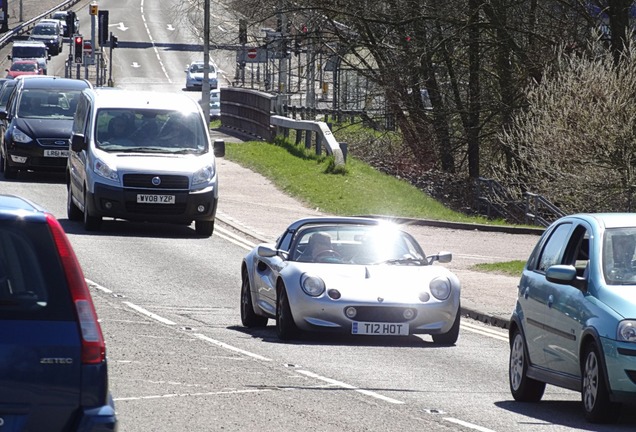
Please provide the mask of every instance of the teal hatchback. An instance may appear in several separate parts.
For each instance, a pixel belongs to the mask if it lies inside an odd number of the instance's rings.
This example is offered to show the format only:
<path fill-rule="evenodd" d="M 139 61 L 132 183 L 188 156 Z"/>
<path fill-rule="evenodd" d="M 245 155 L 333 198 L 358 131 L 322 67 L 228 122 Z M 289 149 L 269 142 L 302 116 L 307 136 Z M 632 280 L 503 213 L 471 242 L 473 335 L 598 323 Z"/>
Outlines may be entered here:
<path fill-rule="evenodd" d="M 547 383 L 580 392 L 586 419 L 591 422 L 602 423 L 617 421 L 622 404 L 636 404 L 636 213 L 573 214 L 572 215 L 561 218 L 547 228 L 528 259 L 518 286 L 518 299 L 510 321 L 509 338 L 510 342 L 509 381 L 512 395 L 516 401 L 537 402 L 542 398 Z"/>

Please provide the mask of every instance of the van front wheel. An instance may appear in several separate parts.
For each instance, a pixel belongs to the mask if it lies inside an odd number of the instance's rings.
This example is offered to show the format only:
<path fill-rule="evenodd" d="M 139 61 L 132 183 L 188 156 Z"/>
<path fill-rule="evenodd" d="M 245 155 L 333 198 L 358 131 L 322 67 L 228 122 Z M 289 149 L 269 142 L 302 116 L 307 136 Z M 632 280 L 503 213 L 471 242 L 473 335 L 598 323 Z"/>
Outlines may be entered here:
<path fill-rule="evenodd" d="M 208 237 L 212 236 L 214 228 L 214 221 L 195 221 L 195 230 L 197 234 L 198 235 L 202 237 Z"/>

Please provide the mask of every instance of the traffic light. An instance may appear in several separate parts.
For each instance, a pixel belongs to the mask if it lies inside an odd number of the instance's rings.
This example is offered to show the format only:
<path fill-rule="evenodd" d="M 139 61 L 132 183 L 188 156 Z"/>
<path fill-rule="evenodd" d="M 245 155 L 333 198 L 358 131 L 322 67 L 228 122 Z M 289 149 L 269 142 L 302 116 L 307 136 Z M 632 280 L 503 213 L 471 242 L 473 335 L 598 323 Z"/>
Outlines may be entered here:
<path fill-rule="evenodd" d="M 116 36 L 111 33 L 110 36 L 110 48 L 112 49 L 117 47 L 118 45 L 118 40 L 117 36 Z"/>
<path fill-rule="evenodd" d="M 66 21 L 68 34 L 69 36 L 73 36 L 77 30 L 75 27 L 76 12 L 72 11 L 68 11 L 66 15 Z"/>
<path fill-rule="evenodd" d="M 98 42 L 99 46 L 105 46 L 108 41 L 109 12 L 108 10 L 98 10 Z"/>
<path fill-rule="evenodd" d="M 74 36 L 74 57 L 75 63 L 82 63 L 83 61 L 83 37 L 81 36 Z"/>

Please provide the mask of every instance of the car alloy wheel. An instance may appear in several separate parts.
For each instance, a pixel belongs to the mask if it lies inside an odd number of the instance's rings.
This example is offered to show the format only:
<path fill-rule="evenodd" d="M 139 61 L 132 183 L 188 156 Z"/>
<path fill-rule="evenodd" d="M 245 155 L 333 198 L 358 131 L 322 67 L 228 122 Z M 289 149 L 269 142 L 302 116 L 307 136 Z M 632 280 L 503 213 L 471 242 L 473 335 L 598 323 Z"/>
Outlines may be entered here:
<path fill-rule="evenodd" d="M 4 174 L 5 179 L 15 179 L 17 176 L 17 169 L 11 167 L 8 163 L 7 157 L 2 157 L 2 170 Z"/>
<path fill-rule="evenodd" d="M 255 327 L 264 327 L 267 325 L 268 319 L 258 315 L 254 312 L 249 280 L 247 274 L 243 274 L 243 280 L 241 290 L 241 320 L 243 325 L 248 328 Z"/>
<path fill-rule="evenodd" d="M 294 321 L 285 287 L 279 287 L 277 299 L 276 318 L 276 328 L 278 337 L 282 340 L 288 340 L 296 338 L 299 333 L 299 331 Z"/>
<path fill-rule="evenodd" d="M 608 389 L 602 365 L 600 360 L 601 356 L 596 342 L 591 342 L 586 345 L 582 374 L 582 387 L 581 395 L 586 419 L 593 423 L 607 423 L 616 421 L 620 410 L 620 405 L 610 402 Z"/>
<path fill-rule="evenodd" d="M 512 338 L 509 362 L 509 384 L 512 395 L 515 400 L 523 402 L 536 402 L 540 401 L 544 393 L 546 384 L 528 377 L 527 372 L 529 364 L 526 349 L 524 337 L 519 329 L 515 329 Z"/>

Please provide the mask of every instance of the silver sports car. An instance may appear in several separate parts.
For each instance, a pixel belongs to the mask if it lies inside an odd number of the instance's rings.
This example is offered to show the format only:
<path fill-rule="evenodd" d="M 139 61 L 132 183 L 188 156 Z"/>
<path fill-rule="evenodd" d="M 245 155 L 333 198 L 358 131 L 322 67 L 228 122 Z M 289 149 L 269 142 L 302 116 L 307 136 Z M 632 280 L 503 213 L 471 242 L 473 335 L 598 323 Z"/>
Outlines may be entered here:
<path fill-rule="evenodd" d="M 460 319 L 460 282 L 452 272 L 442 266 L 434 266 L 433 262 L 448 263 L 453 258 L 450 252 L 442 252 L 427 257 L 418 243 L 411 235 L 389 222 L 367 218 L 340 217 L 301 218 L 292 223 L 278 239 L 276 244 L 260 244 L 247 254 L 242 261 L 241 320 L 245 327 L 265 327 L 270 319 L 275 319 L 278 338 L 285 340 L 297 338 L 301 331 L 340 332 L 358 335 L 407 336 L 413 334 L 430 334 L 436 344 L 453 345 L 458 339 Z"/>

